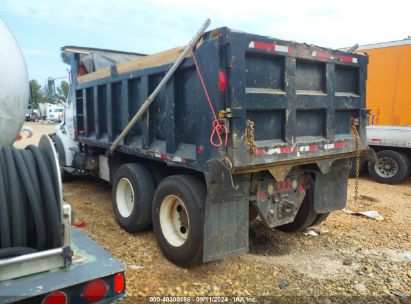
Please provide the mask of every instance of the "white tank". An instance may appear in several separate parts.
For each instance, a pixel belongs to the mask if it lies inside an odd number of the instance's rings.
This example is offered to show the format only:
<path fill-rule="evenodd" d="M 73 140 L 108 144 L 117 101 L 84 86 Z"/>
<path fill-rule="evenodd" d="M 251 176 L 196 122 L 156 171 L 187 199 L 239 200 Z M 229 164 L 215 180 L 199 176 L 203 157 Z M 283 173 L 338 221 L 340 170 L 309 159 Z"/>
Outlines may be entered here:
<path fill-rule="evenodd" d="M 13 142 L 20 131 L 25 118 L 25 113 L 27 109 L 29 98 L 29 83 L 28 74 L 24 58 L 17 42 L 4 22 L 0 18 L 0 147 Z"/>

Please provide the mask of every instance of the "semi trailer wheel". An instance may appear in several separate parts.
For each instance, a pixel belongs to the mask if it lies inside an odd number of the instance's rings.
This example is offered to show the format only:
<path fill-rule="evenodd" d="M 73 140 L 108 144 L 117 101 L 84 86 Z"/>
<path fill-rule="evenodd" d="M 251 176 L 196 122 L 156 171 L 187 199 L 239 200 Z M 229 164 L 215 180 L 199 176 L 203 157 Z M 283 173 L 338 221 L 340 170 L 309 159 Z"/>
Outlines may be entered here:
<path fill-rule="evenodd" d="M 201 181 L 194 177 L 189 175 L 175 175 L 166 178 L 160 183 L 154 195 L 152 214 L 152 219 L 155 236 L 164 255 L 172 262 L 179 266 L 188 267 L 202 263 L 203 243 L 204 204 L 206 197 L 206 187 Z"/>
<path fill-rule="evenodd" d="M 115 173 L 113 181 L 112 194 L 112 203 L 116 219 L 119 225 L 128 232 L 134 232 L 143 230 L 147 228 L 151 225 L 151 206 L 155 188 L 152 176 L 146 168 L 141 164 L 129 163 L 120 166 Z"/>
<path fill-rule="evenodd" d="M 373 162 L 369 162 L 368 166 L 368 170 L 371 177 L 377 181 L 381 183 L 394 184 L 401 182 L 403 180 L 409 175 L 411 167 L 410 165 L 410 161 L 407 156 L 399 152 L 390 150 L 383 150 L 376 153 L 377 157 L 377 161 Z"/>
<path fill-rule="evenodd" d="M 299 232 L 309 227 L 317 225 L 321 223 L 328 217 L 329 213 L 317 214 L 314 210 L 314 194 L 313 187 L 311 187 L 306 190 L 306 195 L 301 205 L 293 222 L 283 225 L 276 227 L 276 229 L 286 232 Z"/>

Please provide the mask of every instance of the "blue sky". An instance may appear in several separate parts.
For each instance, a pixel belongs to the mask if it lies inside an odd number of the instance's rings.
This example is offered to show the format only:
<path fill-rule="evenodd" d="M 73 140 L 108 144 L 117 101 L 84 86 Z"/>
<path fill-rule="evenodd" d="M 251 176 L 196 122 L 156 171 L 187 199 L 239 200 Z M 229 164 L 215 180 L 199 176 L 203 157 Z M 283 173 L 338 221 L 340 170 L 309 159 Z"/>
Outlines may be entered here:
<path fill-rule="evenodd" d="M 265 1 L 261 0 L 243 1 L 204 0 L 200 1 L 191 0 L 118 0 L 114 1 L 102 0 L 0 0 L 0 16 L 7 24 L 15 36 L 25 56 L 30 77 L 44 83 L 47 77 L 66 76 L 68 67 L 61 62 L 59 49 L 65 45 L 74 45 L 105 48 L 146 53 L 152 53 L 185 44 L 208 16 L 212 21 L 211 28 L 226 26 L 240 30 L 284 39 L 310 43 L 334 48 L 354 45 L 402 39 L 411 34 L 410 11 L 410 1 L 392 0 L 388 2 L 350 0 L 328 1 L 311 0 L 307 1 Z"/>

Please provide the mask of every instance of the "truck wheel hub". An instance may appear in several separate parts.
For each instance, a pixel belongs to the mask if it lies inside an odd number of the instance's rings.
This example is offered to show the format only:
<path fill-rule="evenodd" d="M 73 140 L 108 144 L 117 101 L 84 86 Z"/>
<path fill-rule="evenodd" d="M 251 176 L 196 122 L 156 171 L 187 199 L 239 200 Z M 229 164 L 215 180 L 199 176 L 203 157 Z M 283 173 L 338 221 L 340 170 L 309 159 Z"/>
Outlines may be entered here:
<path fill-rule="evenodd" d="M 134 191 L 130 182 L 127 178 L 123 178 L 118 182 L 116 194 L 117 207 L 119 212 L 122 217 L 126 218 L 130 216 L 133 210 L 134 206 Z"/>
<path fill-rule="evenodd" d="M 186 208 L 182 200 L 178 197 L 174 195 L 167 195 L 163 200 L 161 204 L 159 214 L 161 230 L 163 235 L 168 243 L 175 247 L 179 247 L 183 245 L 186 241 L 189 233 L 189 220 Z"/>
<path fill-rule="evenodd" d="M 383 158 L 379 158 L 375 164 L 375 170 L 378 175 L 384 178 L 387 178 L 392 177 L 398 172 L 398 168 L 397 164 L 393 159 L 386 157 L 381 157 Z"/>

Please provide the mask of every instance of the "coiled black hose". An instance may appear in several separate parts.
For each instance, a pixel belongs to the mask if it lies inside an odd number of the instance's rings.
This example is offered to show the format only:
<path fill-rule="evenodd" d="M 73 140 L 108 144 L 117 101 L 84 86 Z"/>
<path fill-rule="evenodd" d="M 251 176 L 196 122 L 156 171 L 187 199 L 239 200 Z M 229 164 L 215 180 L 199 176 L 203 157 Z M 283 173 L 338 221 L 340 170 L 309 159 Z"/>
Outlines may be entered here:
<path fill-rule="evenodd" d="M 24 150 L 20 150 L 7 146 L 0 149 L 0 258 L 10 257 L 42 250 L 60 247 L 62 240 L 61 232 L 60 203 L 58 199 L 58 182 L 49 160 L 37 147 L 31 145 Z"/>

